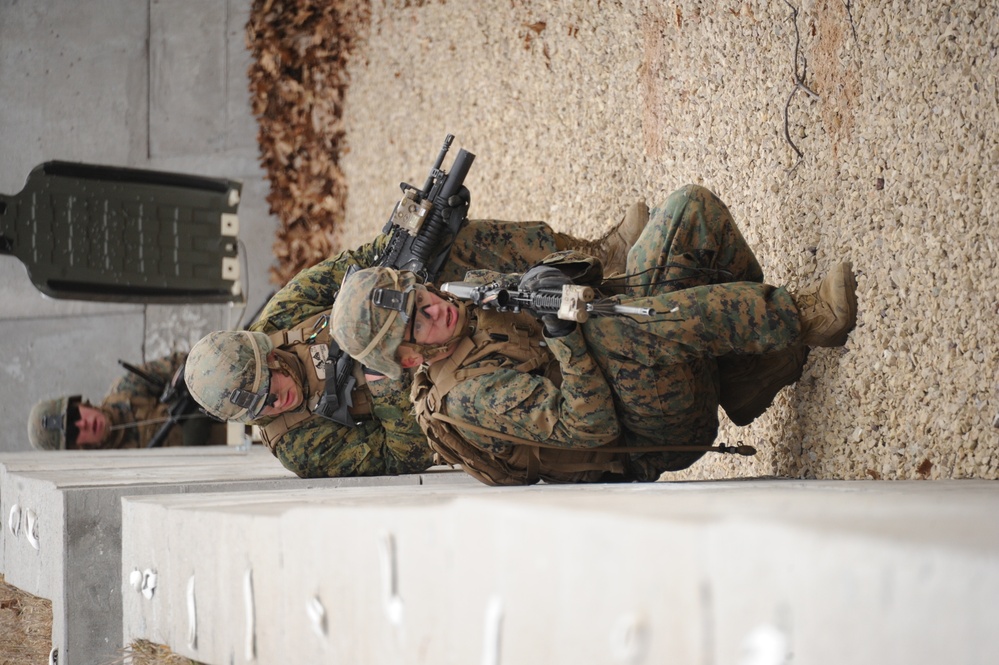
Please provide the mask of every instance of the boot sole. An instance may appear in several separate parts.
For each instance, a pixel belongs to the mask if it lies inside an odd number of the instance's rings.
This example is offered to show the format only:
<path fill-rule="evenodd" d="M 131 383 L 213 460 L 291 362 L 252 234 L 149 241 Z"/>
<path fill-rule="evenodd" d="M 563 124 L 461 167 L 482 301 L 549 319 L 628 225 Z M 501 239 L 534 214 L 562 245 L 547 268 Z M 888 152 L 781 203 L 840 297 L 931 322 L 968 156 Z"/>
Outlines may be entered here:
<path fill-rule="evenodd" d="M 857 315 L 856 279 L 852 269 L 852 264 L 847 262 L 836 265 L 836 270 L 841 273 L 840 277 L 847 305 L 846 316 L 846 322 L 842 332 L 833 337 L 830 346 L 842 346 L 846 343 L 849 333 L 855 328 Z"/>

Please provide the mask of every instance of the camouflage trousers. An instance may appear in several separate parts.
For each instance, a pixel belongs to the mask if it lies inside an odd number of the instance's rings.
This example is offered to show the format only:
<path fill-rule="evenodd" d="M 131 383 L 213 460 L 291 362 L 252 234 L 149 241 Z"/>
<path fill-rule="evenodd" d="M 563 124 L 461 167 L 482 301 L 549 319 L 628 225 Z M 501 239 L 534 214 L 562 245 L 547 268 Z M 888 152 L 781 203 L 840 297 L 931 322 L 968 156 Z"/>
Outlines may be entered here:
<path fill-rule="evenodd" d="M 737 371 L 747 354 L 785 353 L 801 335 L 798 314 L 790 295 L 783 289 L 763 284 L 763 271 L 723 203 L 704 187 L 689 185 L 673 193 L 663 206 L 652 209 L 648 225 L 628 255 L 628 283 L 622 303 L 655 309 L 656 314 L 648 320 L 617 317 L 593 318 L 584 327 L 588 346 L 612 387 L 627 446 L 710 445 L 717 435 L 720 385 L 726 371 Z M 704 454 L 696 452 L 633 454 L 629 477 L 639 480 L 656 480 L 662 472 L 686 468 Z"/>

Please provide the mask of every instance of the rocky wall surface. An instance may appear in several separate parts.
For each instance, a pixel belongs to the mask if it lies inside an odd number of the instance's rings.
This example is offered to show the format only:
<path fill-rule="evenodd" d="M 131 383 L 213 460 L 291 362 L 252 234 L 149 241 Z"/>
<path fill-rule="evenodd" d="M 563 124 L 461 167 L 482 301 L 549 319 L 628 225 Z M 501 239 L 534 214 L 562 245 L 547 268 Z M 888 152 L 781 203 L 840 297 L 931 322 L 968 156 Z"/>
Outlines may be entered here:
<path fill-rule="evenodd" d="M 597 238 L 639 197 L 654 205 L 686 182 L 710 187 L 726 202 L 766 271 L 767 282 L 795 288 L 810 283 L 838 261 L 851 260 L 859 280 L 859 321 L 845 348 L 813 350 L 801 381 L 780 394 L 772 408 L 748 428 L 738 428 L 723 418 L 719 441 L 753 443 L 761 452 L 753 459 L 705 459 L 673 479 L 774 475 L 811 478 L 999 478 L 999 388 L 997 384 L 999 161 L 999 21 L 991 2 L 845 2 L 837 0 L 746 2 L 564 0 L 405 1 L 375 0 L 347 68 L 349 83 L 343 102 L 344 145 L 338 160 L 349 188 L 339 241 L 350 248 L 374 236 L 399 196 L 398 181 L 422 182 L 446 132 L 477 157 L 466 182 L 473 195 L 471 217 L 548 221 L 559 231 Z"/>

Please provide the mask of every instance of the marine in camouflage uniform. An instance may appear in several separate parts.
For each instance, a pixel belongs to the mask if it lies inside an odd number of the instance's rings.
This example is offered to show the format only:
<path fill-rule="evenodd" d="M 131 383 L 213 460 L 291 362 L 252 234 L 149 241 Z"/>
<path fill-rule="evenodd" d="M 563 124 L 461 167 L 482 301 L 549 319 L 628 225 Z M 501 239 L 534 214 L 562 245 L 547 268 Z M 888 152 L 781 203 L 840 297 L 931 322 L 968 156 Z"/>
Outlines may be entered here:
<path fill-rule="evenodd" d="M 143 448 L 149 443 L 168 419 L 170 405 L 161 402 L 162 389 L 130 371 L 114 381 L 100 405 L 94 406 L 77 395 L 39 401 L 33 408 L 28 419 L 29 440 L 36 449 L 58 450 L 77 447 L 71 437 L 67 440 L 66 431 L 74 428 L 67 421 L 68 412 L 73 412 L 81 405 L 95 409 L 105 418 L 105 433 L 100 441 L 88 447 L 106 449 Z M 224 428 L 201 414 L 185 418 L 171 429 L 162 446 L 200 445 L 210 443 L 225 443 Z M 187 358 L 187 353 L 176 353 L 139 365 L 138 369 L 155 381 L 167 386 Z"/>
<path fill-rule="evenodd" d="M 354 399 L 359 402 L 358 391 L 369 393 L 362 400 L 371 402 L 355 427 L 345 426 L 319 416 L 304 414 L 289 428 L 264 441 L 284 466 L 301 477 L 330 477 L 404 474 L 422 471 L 434 463 L 434 456 L 413 416 L 409 393 L 409 377 L 368 381 L 360 376 Z M 539 222 L 470 221 L 457 236 L 440 278 L 445 281 L 459 279 L 468 269 L 488 267 L 505 272 L 521 271 L 576 239 L 553 232 L 547 224 Z M 374 241 L 352 251 L 346 251 L 300 272 L 267 303 L 257 320 L 247 329 L 251 332 L 272 335 L 313 325 L 305 323 L 329 312 L 348 268 L 374 266 L 389 237 L 380 234 Z M 218 417 L 241 420 L 261 427 L 265 435 L 275 428 L 275 417 L 256 417 L 233 409 L 226 398 L 232 388 L 249 387 L 250 366 L 261 368 L 260 379 L 269 381 L 264 363 L 256 363 L 244 342 L 236 352 L 232 343 L 228 347 L 235 355 L 218 368 L 220 353 L 227 339 L 235 339 L 235 334 L 223 331 L 203 339 L 192 351 L 192 358 L 187 367 L 186 379 L 193 395 L 207 410 Z M 270 352 L 268 343 L 261 341 L 260 351 Z"/>
<path fill-rule="evenodd" d="M 511 355 L 485 352 L 469 360 L 460 341 L 448 351 L 455 357 L 436 358 L 419 370 L 433 384 L 448 383 L 444 404 L 417 404 L 417 412 L 443 413 L 455 421 L 459 436 L 487 452 L 509 452 L 512 440 L 533 441 L 546 447 L 593 449 L 610 444 L 619 447 L 709 446 L 717 436 L 721 367 L 738 377 L 766 358 L 793 358 L 788 383 L 799 376 L 804 346 L 842 344 L 856 317 L 855 285 L 848 267 L 835 269 L 836 278 L 799 295 L 798 304 L 785 289 L 762 283 L 763 273 L 721 200 L 703 187 L 688 186 L 674 193 L 662 207 L 654 209 L 647 227 L 628 255 L 628 286 L 616 286 L 618 303 L 655 310 L 649 319 L 622 316 L 590 317 L 585 323 L 562 330 L 546 321 L 546 335 L 531 333 L 529 346 L 545 348 L 560 370 L 555 380 L 536 364 L 525 369 L 522 339 L 506 347 Z M 333 311 L 332 335 L 348 352 L 379 371 L 391 373 L 423 358 L 409 347 L 419 342 L 414 326 L 421 308 L 405 302 L 396 313 L 372 303 L 373 289 L 406 291 L 411 281 L 405 273 L 376 269 L 352 276 Z M 665 471 L 682 469 L 693 463 L 703 452 L 632 452 L 616 479 L 653 481 Z M 485 340 L 501 314 L 472 309 L 472 330 Z M 465 277 L 484 283 L 499 277 L 472 273 Z"/>

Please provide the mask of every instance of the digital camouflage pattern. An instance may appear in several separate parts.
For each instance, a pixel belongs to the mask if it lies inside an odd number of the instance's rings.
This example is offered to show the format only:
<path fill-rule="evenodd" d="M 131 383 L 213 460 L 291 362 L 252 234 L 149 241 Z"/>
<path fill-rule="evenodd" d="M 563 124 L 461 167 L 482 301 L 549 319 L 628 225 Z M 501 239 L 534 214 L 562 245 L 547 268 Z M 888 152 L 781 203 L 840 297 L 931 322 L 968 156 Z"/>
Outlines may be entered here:
<path fill-rule="evenodd" d="M 561 385 L 557 385 L 544 376 L 519 371 L 509 363 L 476 378 L 459 382 L 449 393 L 447 399 L 447 414 L 487 429 L 542 443 L 570 448 L 590 448 L 614 442 L 620 433 L 611 388 L 589 350 L 581 329 L 564 336 L 545 340 L 548 351 L 561 370 Z M 510 443 L 470 431 L 465 437 L 481 447 L 495 452 L 506 450 Z M 480 361 L 462 364 L 462 368 L 473 371 L 498 363 L 493 355 Z M 479 328 L 488 335 L 493 330 L 487 320 L 501 315 L 479 312 Z M 533 346 L 540 346 L 541 334 L 539 330 L 535 335 Z"/>
<path fill-rule="evenodd" d="M 447 414 L 483 428 L 548 444 L 582 449 L 603 444 L 621 434 L 621 446 L 710 445 L 718 432 L 719 357 L 782 351 L 791 347 L 800 335 L 797 309 L 786 290 L 762 284 L 762 270 L 720 200 L 703 187 L 689 186 L 674 193 L 663 206 L 652 210 L 649 224 L 628 256 L 628 273 L 632 276 L 625 294 L 616 296 L 622 304 L 653 308 L 656 313 L 652 318 L 594 317 L 564 338 L 547 340 L 549 349 L 566 374 L 560 386 L 544 377 L 498 366 L 496 358 L 463 364 L 460 371 L 473 375 L 484 368 L 488 372 L 456 383 L 446 398 Z M 654 481 L 665 471 L 686 468 L 704 453 L 632 453 L 623 479 Z M 461 436 L 486 450 L 502 450 L 511 445 L 502 439 L 466 429 Z M 546 427 L 536 427 L 539 417 Z"/>
<path fill-rule="evenodd" d="M 418 283 L 413 273 L 381 267 L 374 267 L 362 270 L 350 276 L 343 284 L 341 292 L 332 309 L 330 333 L 346 353 L 365 366 L 396 380 L 401 378 L 403 369 L 395 354 L 402 342 L 411 307 L 412 288 Z M 398 299 L 394 306 L 401 309 L 382 307 L 371 299 L 376 289 L 380 289 Z"/>
<path fill-rule="evenodd" d="M 247 409 L 235 404 L 228 398 L 234 389 L 241 389 L 254 394 L 268 390 L 270 383 L 270 369 L 267 363 L 267 356 L 274 348 L 268 336 L 257 331 L 217 331 L 203 337 L 192 349 L 188 362 L 185 367 L 185 381 L 191 394 L 200 405 L 217 418 L 245 423 L 253 419 Z"/>
<path fill-rule="evenodd" d="M 409 393 L 409 376 L 405 373 L 401 380 L 382 379 L 368 384 L 373 400 L 373 418 L 353 429 L 316 416 L 306 419 L 272 443 L 272 451 L 285 467 L 302 477 L 325 477 L 387 475 L 420 472 L 433 464 L 433 454 L 413 416 Z M 457 237 L 440 281 L 460 280 L 467 269 L 487 266 L 505 272 L 520 272 L 557 249 L 553 232 L 546 224 L 538 222 L 514 223 L 494 221 L 470 221 Z M 380 234 L 375 240 L 352 251 L 346 251 L 300 272 L 269 301 L 250 329 L 268 334 L 292 328 L 316 314 L 330 311 L 346 272 L 352 265 L 362 269 L 374 265 L 388 238 Z M 267 418 L 257 424 L 267 424 Z"/>
<path fill-rule="evenodd" d="M 151 385 L 143 379 L 131 372 L 126 372 L 112 384 L 100 407 L 109 417 L 109 426 L 132 425 L 112 432 L 113 438 L 121 437 L 115 445 L 105 444 L 101 447 L 128 448 L 144 448 L 160 429 L 169 416 L 169 404 L 161 403 L 162 389 Z M 225 443 L 224 426 L 199 413 L 195 412 L 173 427 L 162 445 L 167 446 L 218 444 Z M 188 358 L 188 353 L 179 352 L 137 366 L 140 370 L 166 385 L 170 383 L 174 375 Z"/>

